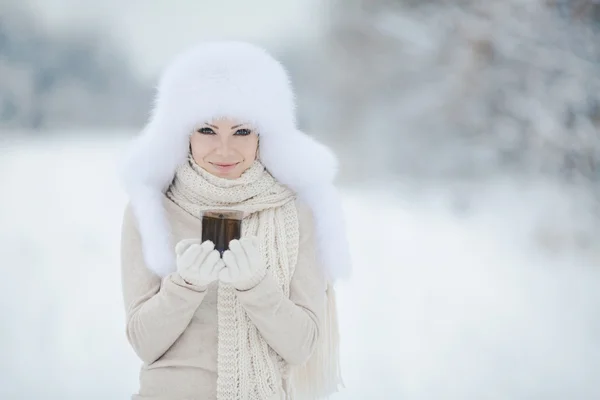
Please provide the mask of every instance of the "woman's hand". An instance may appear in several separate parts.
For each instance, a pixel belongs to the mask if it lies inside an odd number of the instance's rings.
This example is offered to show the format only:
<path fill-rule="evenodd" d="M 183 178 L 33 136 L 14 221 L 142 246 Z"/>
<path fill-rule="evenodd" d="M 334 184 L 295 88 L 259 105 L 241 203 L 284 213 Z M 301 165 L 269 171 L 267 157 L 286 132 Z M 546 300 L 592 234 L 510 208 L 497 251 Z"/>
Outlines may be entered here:
<path fill-rule="evenodd" d="M 177 271 L 180 276 L 186 283 L 194 286 L 200 289 L 206 289 L 210 283 L 218 279 L 220 271 L 223 269 L 224 265 L 223 261 L 220 257 L 220 252 L 214 249 L 214 244 L 210 241 L 206 241 L 202 244 L 200 239 L 184 239 L 177 243 L 175 250 L 177 257 Z"/>
<path fill-rule="evenodd" d="M 266 273 L 266 265 L 263 260 L 259 250 L 259 243 L 258 238 L 252 236 L 242 238 L 239 240 L 232 240 L 229 244 L 229 249 L 223 253 L 223 260 L 226 267 L 220 270 L 219 278 L 222 282 L 230 284 L 238 290 L 247 290 L 252 288 L 258 284 L 264 277 Z"/>

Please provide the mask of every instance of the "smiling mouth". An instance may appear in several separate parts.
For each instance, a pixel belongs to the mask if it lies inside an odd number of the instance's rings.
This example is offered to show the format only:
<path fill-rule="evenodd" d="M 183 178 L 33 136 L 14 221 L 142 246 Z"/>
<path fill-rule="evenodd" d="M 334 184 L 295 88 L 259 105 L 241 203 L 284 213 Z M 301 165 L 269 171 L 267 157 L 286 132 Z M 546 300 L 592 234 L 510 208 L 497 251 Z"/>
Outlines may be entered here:
<path fill-rule="evenodd" d="M 211 164 L 217 167 L 222 168 L 227 168 L 235 166 L 239 164 L 240 163 L 212 163 L 211 161 Z"/>

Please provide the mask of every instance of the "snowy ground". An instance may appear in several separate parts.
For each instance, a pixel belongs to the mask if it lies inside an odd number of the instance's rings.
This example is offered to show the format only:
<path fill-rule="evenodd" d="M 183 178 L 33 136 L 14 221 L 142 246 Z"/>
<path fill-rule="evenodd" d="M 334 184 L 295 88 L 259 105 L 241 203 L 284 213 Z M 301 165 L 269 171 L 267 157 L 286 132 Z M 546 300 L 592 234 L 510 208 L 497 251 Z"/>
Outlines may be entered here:
<path fill-rule="evenodd" d="M 475 200 L 477 213 L 469 216 L 454 215 L 446 208 L 447 191 L 440 187 L 426 195 L 393 199 L 388 193 L 348 191 L 345 200 L 356 271 L 352 280 L 340 286 L 339 298 L 343 340 L 343 363 L 347 389 L 334 400 L 355 399 L 459 400 L 534 399 L 588 400 L 600 398 L 600 272 L 598 251 L 571 251 L 571 232 L 590 221 L 576 218 L 558 190 L 550 186 L 519 188 L 506 184 L 489 186 Z M 126 200 L 114 177 L 114 162 L 123 141 L 112 138 L 98 140 L 66 138 L 62 140 L 0 143 L 0 263 L 3 273 L 0 282 L 0 399 L 35 399 L 125 399 L 136 390 L 139 363 L 125 340 L 118 257 L 121 211 Z M 545 221 L 541 234 L 535 232 L 541 221 Z"/>

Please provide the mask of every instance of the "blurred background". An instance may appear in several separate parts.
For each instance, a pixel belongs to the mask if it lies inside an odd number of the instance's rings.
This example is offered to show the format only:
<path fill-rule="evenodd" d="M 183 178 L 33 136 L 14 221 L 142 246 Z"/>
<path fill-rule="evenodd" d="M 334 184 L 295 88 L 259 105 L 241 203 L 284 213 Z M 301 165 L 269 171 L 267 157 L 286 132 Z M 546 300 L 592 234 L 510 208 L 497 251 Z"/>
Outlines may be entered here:
<path fill-rule="evenodd" d="M 288 67 L 297 90 L 301 128 L 333 147 L 342 164 L 340 179 L 354 260 L 354 278 L 338 285 L 345 389 L 335 399 L 479 400 L 520 399 L 592 400 L 600 398 L 600 136 L 600 0 L 266 0 L 244 1 L 138 0 L 0 0 L 0 267 L 0 399 L 126 399 L 137 390 L 138 359 L 127 343 L 120 284 L 119 247 L 122 211 L 127 200 L 118 183 L 115 164 L 129 139 L 141 129 L 149 112 L 156 79 L 171 57 L 198 41 L 223 38 L 249 40 L 266 47 Z"/>

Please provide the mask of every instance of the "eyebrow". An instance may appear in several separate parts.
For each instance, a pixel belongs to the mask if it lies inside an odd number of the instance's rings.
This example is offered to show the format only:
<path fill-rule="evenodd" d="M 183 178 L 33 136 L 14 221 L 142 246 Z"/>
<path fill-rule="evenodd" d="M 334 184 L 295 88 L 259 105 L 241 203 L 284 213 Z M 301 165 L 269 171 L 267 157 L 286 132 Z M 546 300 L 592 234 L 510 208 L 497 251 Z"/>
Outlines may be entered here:
<path fill-rule="evenodd" d="M 217 126 L 210 124 L 207 123 L 205 124 L 213 128 L 218 130 L 219 128 Z M 235 129 L 244 125 L 246 124 L 240 124 L 238 125 L 233 126 L 229 129 Z"/>

